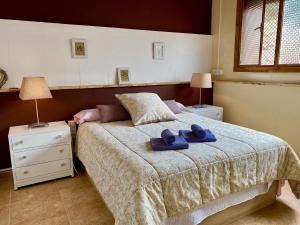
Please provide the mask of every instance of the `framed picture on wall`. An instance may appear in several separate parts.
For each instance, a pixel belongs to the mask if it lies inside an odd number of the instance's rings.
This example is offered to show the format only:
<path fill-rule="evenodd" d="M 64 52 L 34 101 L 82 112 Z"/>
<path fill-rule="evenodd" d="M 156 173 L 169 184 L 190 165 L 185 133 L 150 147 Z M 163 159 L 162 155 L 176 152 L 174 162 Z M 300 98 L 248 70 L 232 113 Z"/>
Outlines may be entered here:
<path fill-rule="evenodd" d="M 130 84 L 131 82 L 130 73 L 130 69 L 127 67 L 119 67 L 118 69 L 117 67 L 118 80 L 118 84 Z"/>
<path fill-rule="evenodd" d="M 71 39 L 72 56 L 74 58 L 87 58 L 87 41 L 84 39 Z"/>
<path fill-rule="evenodd" d="M 0 88 L 2 88 L 2 87 L 6 82 L 8 79 L 7 73 L 3 70 L 0 68 Z"/>
<path fill-rule="evenodd" d="M 153 59 L 156 60 L 163 60 L 165 55 L 165 46 L 164 42 L 154 42 L 153 45 Z"/>

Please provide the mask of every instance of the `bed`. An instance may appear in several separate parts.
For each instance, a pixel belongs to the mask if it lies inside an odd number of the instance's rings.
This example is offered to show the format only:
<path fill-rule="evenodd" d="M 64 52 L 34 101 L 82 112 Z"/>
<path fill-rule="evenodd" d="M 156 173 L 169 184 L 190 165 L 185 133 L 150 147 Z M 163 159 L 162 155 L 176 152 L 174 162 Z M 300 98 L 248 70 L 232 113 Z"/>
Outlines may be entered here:
<path fill-rule="evenodd" d="M 284 179 L 295 181 L 300 181 L 300 161 L 292 148 L 284 141 L 274 136 L 238 126 L 217 121 L 194 114 L 186 112 L 177 115 L 178 119 L 173 121 L 154 123 L 137 126 L 133 126 L 131 121 L 120 121 L 108 123 L 91 122 L 80 125 L 77 135 L 77 154 L 96 187 L 114 216 L 116 225 L 162 225 L 181 224 L 177 221 L 185 221 L 184 224 L 197 224 L 210 215 L 231 206 L 251 199 L 260 194 L 266 193 L 273 181 Z M 175 132 L 181 129 L 189 129 L 193 123 L 201 124 L 205 128 L 209 128 L 216 136 L 218 142 L 206 143 L 192 143 L 187 150 L 168 151 L 156 152 L 152 151 L 149 142 L 150 137 L 159 137 L 162 130 L 167 128 Z M 216 204 L 213 209 L 201 217 L 202 208 Z M 195 218 L 187 223 L 193 213 Z M 223 207 L 218 207 L 223 203 Z"/>

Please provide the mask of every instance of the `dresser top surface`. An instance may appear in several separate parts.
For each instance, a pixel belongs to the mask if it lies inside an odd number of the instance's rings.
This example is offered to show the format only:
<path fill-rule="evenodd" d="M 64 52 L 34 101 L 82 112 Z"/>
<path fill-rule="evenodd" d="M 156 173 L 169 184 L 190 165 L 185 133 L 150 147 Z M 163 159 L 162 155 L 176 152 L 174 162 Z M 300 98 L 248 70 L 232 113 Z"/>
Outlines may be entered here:
<path fill-rule="evenodd" d="M 48 122 L 49 126 L 45 127 L 33 128 L 29 128 L 28 125 L 14 126 L 9 128 L 9 136 L 21 135 L 25 135 L 32 134 L 48 132 L 64 129 L 69 129 L 69 127 L 65 121 L 59 121 L 55 122 Z"/>
<path fill-rule="evenodd" d="M 189 106 L 186 108 L 190 111 L 194 111 L 195 112 L 199 111 L 199 112 L 203 111 L 218 110 L 222 110 L 223 108 L 218 106 L 210 105 L 202 105 L 205 107 L 197 108 L 192 107 L 194 106 Z"/>

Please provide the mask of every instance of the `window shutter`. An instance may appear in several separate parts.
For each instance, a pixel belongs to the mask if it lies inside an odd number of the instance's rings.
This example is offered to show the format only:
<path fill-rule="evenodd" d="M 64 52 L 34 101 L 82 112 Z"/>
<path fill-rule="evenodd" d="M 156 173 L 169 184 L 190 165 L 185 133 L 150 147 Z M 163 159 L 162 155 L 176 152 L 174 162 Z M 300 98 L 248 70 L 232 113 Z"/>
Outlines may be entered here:
<path fill-rule="evenodd" d="M 279 64 L 300 64 L 300 1 L 298 0 L 285 0 L 284 4 L 283 19 L 281 39 L 280 55 Z"/>
<path fill-rule="evenodd" d="M 263 35 L 261 57 L 261 65 L 274 65 L 275 61 L 275 54 L 276 48 L 277 34 L 278 26 L 279 8 L 280 4 L 279 0 L 266 0 L 265 10 L 264 17 Z"/>
<path fill-rule="evenodd" d="M 242 29 L 241 40 L 240 63 L 242 65 L 258 65 L 259 61 L 259 57 L 261 37 L 261 29 L 263 9 L 263 0 L 249 0 L 244 2 L 244 7 Z"/>

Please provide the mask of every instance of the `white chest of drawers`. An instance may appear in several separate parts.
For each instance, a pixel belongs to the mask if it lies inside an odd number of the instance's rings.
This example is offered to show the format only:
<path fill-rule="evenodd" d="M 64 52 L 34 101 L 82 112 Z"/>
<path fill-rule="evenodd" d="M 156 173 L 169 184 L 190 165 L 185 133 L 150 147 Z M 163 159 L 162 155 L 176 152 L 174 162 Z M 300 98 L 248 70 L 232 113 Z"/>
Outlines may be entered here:
<path fill-rule="evenodd" d="M 223 108 L 221 107 L 209 105 L 204 105 L 204 107 L 200 108 L 195 108 L 192 106 L 187 107 L 187 110 L 190 112 L 206 117 L 216 120 L 223 121 Z"/>
<path fill-rule="evenodd" d="M 73 176 L 73 166 L 71 142 L 70 127 L 65 122 L 61 121 L 62 122 L 55 122 L 49 123 L 49 127 L 31 129 L 26 125 L 22 126 L 10 127 L 9 134 L 10 153 L 13 173 L 14 185 L 15 190 L 19 187 L 45 181 L 67 176 Z"/>

